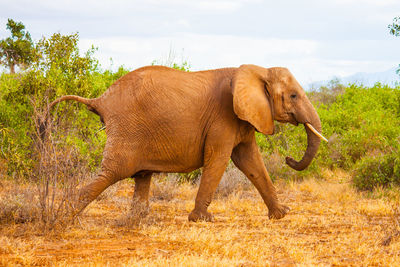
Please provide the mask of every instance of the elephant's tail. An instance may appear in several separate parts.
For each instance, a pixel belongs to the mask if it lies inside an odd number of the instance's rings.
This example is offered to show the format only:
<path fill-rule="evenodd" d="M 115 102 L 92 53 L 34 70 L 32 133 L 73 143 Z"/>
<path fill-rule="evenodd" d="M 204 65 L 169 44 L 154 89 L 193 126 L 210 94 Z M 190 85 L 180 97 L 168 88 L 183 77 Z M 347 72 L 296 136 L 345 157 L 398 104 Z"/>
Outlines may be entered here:
<path fill-rule="evenodd" d="M 53 101 L 49 106 L 48 111 L 49 111 L 57 104 L 62 101 L 69 100 L 73 100 L 77 101 L 86 105 L 88 109 L 89 110 L 98 115 L 101 117 L 101 114 L 99 113 L 97 105 L 98 99 L 90 99 L 74 95 L 65 95 Z"/>
<path fill-rule="evenodd" d="M 79 96 L 73 95 L 65 95 L 55 100 L 49 105 L 48 110 L 50 110 L 57 104 L 62 101 L 69 100 L 74 100 L 84 104 L 88 106 L 89 107 L 92 105 L 90 104 L 94 101 L 92 99 L 84 98 Z"/>
<path fill-rule="evenodd" d="M 65 95 L 55 100 L 49 105 L 45 114 L 43 118 L 38 122 L 39 128 L 39 134 L 41 139 L 44 140 L 48 124 L 49 115 L 51 110 L 54 106 L 60 102 L 68 100 L 73 100 L 77 101 L 86 105 L 88 109 L 89 110 L 98 115 L 101 117 L 101 121 L 103 122 L 102 116 L 101 115 L 98 111 L 97 102 L 98 99 L 90 99 L 74 95 Z"/>

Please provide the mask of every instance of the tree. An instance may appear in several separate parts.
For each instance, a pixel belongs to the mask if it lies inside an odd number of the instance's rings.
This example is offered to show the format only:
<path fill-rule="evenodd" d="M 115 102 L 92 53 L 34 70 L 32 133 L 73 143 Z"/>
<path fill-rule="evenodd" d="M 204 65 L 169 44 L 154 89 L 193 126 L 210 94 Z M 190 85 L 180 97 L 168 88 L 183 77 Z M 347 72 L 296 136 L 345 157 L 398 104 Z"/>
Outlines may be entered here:
<path fill-rule="evenodd" d="M 80 56 L 79 46 L 78 48 L 79 37 L 78 33 L 67 35 L 63 35 L 59 33 L 55 33 L 49 38 L 44 37 L 37 42 L 36 47 L 36 56 L 33 65 L 47 72 L 56 69 L 60 70 L 63 75 L 72 75 L 74 76 L 85 75 L 97 68 L 98 61 L 92 57 L 97 48 L 93 47 L 86 52 L 84 56 Z"/>
<path fill-rule="evenodd" d="M 33 58 L 34 52 L 34 45 L 31 38 L 29 32 L 25 31 L 25 26 L 20 22 L 16 22 L 12 19 L 8 19 L 7 28 L 11 33 L 11 37 L 0 40 L 0 64 L 6 66 L 10 69 L 10 73 L 15 73 L 15 66 L 19 66 L 21 68 L 26 68 L 31 62 Z"/>
<path fill-rule="evenodd" d="M 393 23 L 388 25 L 388 29 L 390 30 L 390 34 L 394 35 L 395 36 L 400 36 L 400 16 L 393 18 Z M 399 67 L 396 72 L 396 73 L 400 75 L 400 64 Z"/>
<path fill-rule="evenodd" d="M 90 86 L 93 72 L 98 70 L 98 61 L 92 56 L 98 48 L 92 47 L 81 56 L 78 45 L 79 39 L 78 33 L 67 35 L 63 35 L 59 33 L 55 33 L 49 38 L 44 37 L 37 42 L 35 49 L 36 53 L 30 69 L 35 70 L 45 76 L 48 89 L 42 88 L 45 90 L 52 88 L 49 98 L 56 97 L 52 94 L 60 95 L 67 94 L 77 94 L 86 97 L 92 97 L 100 92 L 94 92 Z"/>
<path fill-rule="evenodd" d="M 395 17 L 392 24 L 388 25 L 388 29 L 390 30 L 390 34 L 394 35 L 395 36 L 400 36 L 400 15 L 399 17 Z"/>

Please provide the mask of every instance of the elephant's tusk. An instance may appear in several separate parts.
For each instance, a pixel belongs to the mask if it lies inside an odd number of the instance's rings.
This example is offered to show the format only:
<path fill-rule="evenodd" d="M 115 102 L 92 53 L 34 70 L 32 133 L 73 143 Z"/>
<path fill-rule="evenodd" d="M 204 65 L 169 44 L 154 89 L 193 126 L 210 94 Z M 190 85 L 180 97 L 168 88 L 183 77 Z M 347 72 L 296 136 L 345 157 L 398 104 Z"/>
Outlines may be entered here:
<path fill-rule="evenodd" d="M 327 142 L 329 141 L 321 134 L 309 123 L 305 123 L 306 126 L 309 127 L 310 130 L 321 139 Z"/>

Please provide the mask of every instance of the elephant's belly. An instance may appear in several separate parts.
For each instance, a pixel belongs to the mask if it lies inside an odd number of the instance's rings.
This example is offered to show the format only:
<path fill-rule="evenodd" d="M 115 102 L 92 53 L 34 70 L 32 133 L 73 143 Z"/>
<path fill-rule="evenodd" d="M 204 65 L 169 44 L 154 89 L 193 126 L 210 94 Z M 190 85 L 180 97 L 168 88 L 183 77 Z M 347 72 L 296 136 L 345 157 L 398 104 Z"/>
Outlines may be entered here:
<path fill-rule="evenodd" d="M 144 159 L 143 163 L 144 169 L 153 171 L 158 172 L 190 172 L 203 166 L 203 161 L 202 154 L 192 154 L 183 152 L 165 155 L 162 151 L 158 151 L 151 156 L 147 155 Z"/>
<path fill-rule="evenodd" d="M 203 147 L 204 147 L 198 138 L 189 138 L 186 136 L 182 135 L 180 136 L 168 136 L 168 138 L 155 138 L 159 141 L 148 142 L 145 146 L 146 148 L 143 157 L 141 161 L 144 169 L 159 172 L 190 172 L 203 166 Z"/>

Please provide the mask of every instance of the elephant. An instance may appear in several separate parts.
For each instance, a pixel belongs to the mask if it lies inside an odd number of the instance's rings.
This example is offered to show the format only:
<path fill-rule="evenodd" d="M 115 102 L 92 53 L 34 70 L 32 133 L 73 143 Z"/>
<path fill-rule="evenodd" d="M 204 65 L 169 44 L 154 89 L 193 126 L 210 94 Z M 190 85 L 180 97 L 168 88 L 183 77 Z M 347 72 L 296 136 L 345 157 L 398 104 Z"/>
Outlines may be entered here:
<path fill-rule="evenodd" d="M 254 65 L 242 65 L 238 67 L 192 72 L 185 72 L 162 66 L 148 66 L 137 69 L 123 76 L 108 88 L 100 97 L 91 99 L 73 95 L 62 96 L 49 105 L 48 111 L 59 102 L 66 100 L 74 100 L 86 105 L 89 110 L 100 116 L 100 120 L 104 123 L 107 137 L 100 169 L 97 178 L 79 191 L 78 214 L 109 186 L 123 179 L 130 177 L 135 179 L 134 199 L 138 204 L 149 205 L 149 189 L 153 173 L 188 172 L 203 167 L 202 173 L 194 207 L 188 217 L 189 221 L 213 221 L 213 215 L 207 211 L 217 187 L 230 159 L 238 169 L 242 171 L 257 189 L 268 209 L 269 219 L 281 219 L 291 210 L 278 202 L 276 190 L 265 167 L 255 139 L 255 130 L 267 136 L 274 134 L 274 121 L 296 125 L 304 123 L 307 136 L 307 147 L 302 159 L 297 161 L 290 157 L 286 157 L 286 163 L 295 170 L 303 170 L 310 164 L 316 153 L 320 144 L 321 123 L 317 113 L 301 86 L 287 68 L 279 67 L 265 68 Z"/>

